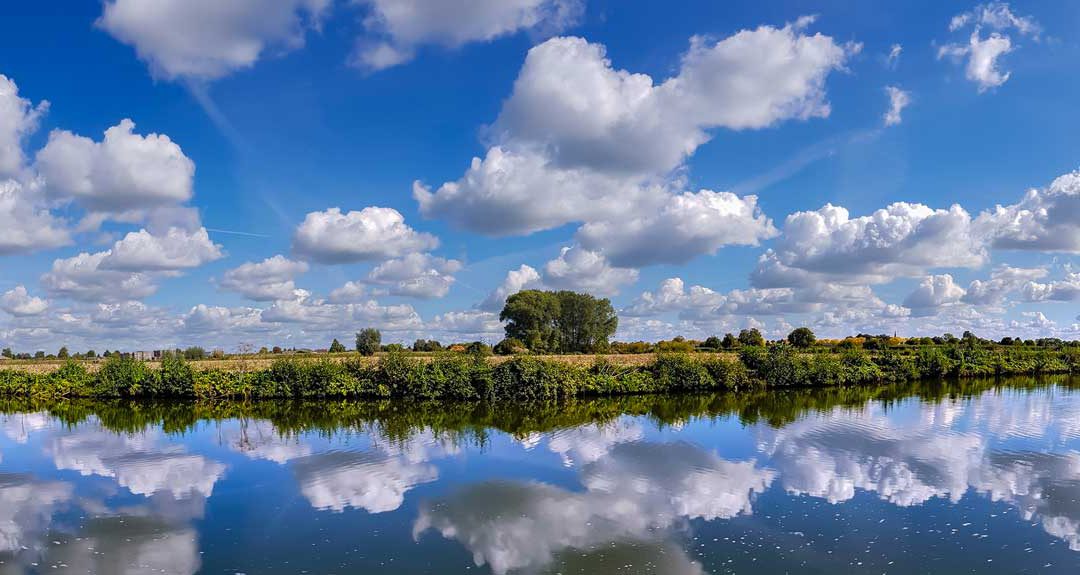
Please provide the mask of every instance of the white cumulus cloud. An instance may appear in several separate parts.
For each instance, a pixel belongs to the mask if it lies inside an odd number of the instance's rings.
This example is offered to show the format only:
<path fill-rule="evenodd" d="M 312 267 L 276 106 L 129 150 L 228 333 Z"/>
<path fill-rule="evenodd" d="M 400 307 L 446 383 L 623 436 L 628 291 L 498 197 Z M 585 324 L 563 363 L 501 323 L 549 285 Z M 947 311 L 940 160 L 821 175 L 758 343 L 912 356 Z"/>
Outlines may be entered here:
<path fill-rule="evenodd" d="M 787 217 L 782 234 L 772 249 L 762 256 L 752 278 L 756 287 L 783 287 L 805 285 L 827 279 L 843 283 L 877 283 L 889 281 L 898 276 L 915 276 L 927 269 L 945 267 L 978 267 L 986 262 L 986 248 L 973 231 L 971 216 L 958 204 L 946 209 L 934 209 L 921 204 L 896 202 L 867 216 L 851 217 L 847 209 L 829 204 L 816 211 L 797 212 Z"/>
<path fill-rule="evenodd" d="M 638 277 L 638 272 L 634 269 L 612 267 L 605 258 L 603 254 L 578 247 L 564 247 L 557 258 L 547 262 L 544 268 L 544 284 L 553 288 L 587 292 L 599 296 L 616 295 L 622 286 L 634 283 Z"/>
<path fill-rule="evenodd" d="M 544 146 L 559 166 L 587 166 L 606 171 L 660 173 L 672 170 L 709 138 L 709 128 L 749 129 L 762 128 L 790 118 L 826 117 L 830 111 L 823 86 L 829 73 L 842 68 L 857 46 L 839 44 L 826 35 L 806 33 L 807 20 L 780 28 L 768 26 L 742 31 L 718 41 L 694 36 L 675 76 L 657 85 L 650 76 L 613 68 L 604 47 L 579 38 L 555 38 L 530 50 L 510 97 L 495 125 L 496 135 L 506 141 Z"/>
<path fill-rule="evenodd" d="M 53 296 L 94 303 L 101 302 L 115 302 L 142 299 L 156 292 L 158 286 L 152 274 L 103 269 L 102 262 L 108 257 L 109 251 L 91 254 L 84 252 L 70 258 L 54 260 L 51 269 L 41 277 L 41 284 Z"/>
<path fill-rule="evenodd" d="M 129 233 L 122 239 L 114 243 L 101 263 L 100 269 L 138 272 L 171 271 L 193 268 L 224 257 L 220 245 L 212 243 L 205 228 L 193 231 L 172 227 L 163 235 L 153 235 L 145 229 Z"/>
<path fill-rule="evenodd" d="M 28 292 L 25 286 L 19 285 L 14 288 L 4 293 L 0 298 L 0 308 L 12 315 L 22 317 L 39 315 L 47 310 L 49 306 L 49 302 L 42 298 L 31 296 Z"/>
<path fill-rule="evenodd" d="M 307 29 L 317 27 L 330 5 L 330 0 L 154 0 L 106 0 L 97 25 L 122 42 L 134 47 L 139 58 L 147 62 L 155 75 L 168 78 L 214 79 L 251 66 L 269 49 L 284 51 L 302 46 Z"/>
<path fill-rule="evenodd" d="M 455 281 L 453 274 L 461 270 L 462 264 L 457 260 L 441 258 L 424 253 L 413 253 L 400 258 L 385 261 L 371 270 L 366 281 L 373 284 L 386 286 L 385 291 L 391 295 L 395 295 L 422 298 L 440 298 L 445 296 Z M 338 292 L 340 297 L 345 292 Z"/>
<path fill-rule="evenodd" d="M 483 310 L 493 312 L 501 311 L 508 297 L 523 290 L 530 289 L 539 289 L 544 286 L 539 272 L 530 266 L 522 264 L 519 268 L 508 272 L 501 284 L 492 291 L 478 307 Z"/>
<path fill-rule="evenodd" d="M 317 262 L 333 264 L 380 260 L 402 256 L 414 252 L 421 252 L 438 247 L 438 240 L 433 235 L 416 231 L 407 225 L 401 213 L 391 208 L 379 207 L 367 207 L 361 210 L 344 213 L 338 208 L 331 208 L 321 212 L 310 212 L 297 229 L 293 239 L 293 248 L 297 254 Z"/>
<path fill-rule="evenodd" d="M 154 133 L 144 136 L 134 133 L 135 123 L 126 119 L 107 130 L 101 142 L 63 130 L 53 130 L 45 147 L 36 154 L 36 167 L 44 179 L 47 192 L 53 197 L 74 199 L 91 211 L 120 212 L 184 203 L 192 197 L 195 165 L 167 135 Z"/>
<path fill-rule="evenodd" d="M 226 271 L 219 284 L 221 288 L 238 293 L 249 299 L 256 301 L 270 301 L 290 299 L 296 295 L 295 277 L 306 272 L 309 264 L 290 260 L 282 255 L 276 255 L 259 262 L 247 262 L 236 268 Z"/>
<path fill-rule="evenodd" d="M 1022 288 L 1023 299 L 1030 302 L 1053 301 L 1061 301 L 1068 302 L 1080 300 L 1080 272 L 1068 272 L 1063 279 L 1043 283 L 1035 281 L 1028 281 Z"/>
<path fill-rule="evenodd" d="M 930 315 L 936 312 L 941 307 L 958 303 L 966 294 L 966 290 L 955 283 L 953 277 L 949 274 L 941 274 L 928 276 L 922 280 L 917 288 L 907 296 L 903 303 L 904 307 L 911 309 L 915 315 Z"/>
<path fill-rule="evenodd" d="M 355 4 L 365 4 L 370 11 L 363 22 L 368 34 L 358 39 L 353 59 L 354 64 L 370 70 L 385 69 L 411 60 L 420 46 L 431 44 L 454 48 L 471 42 L 488 41 L 523 30 L 532 30 L 544 33 L 557 32 L 575 24 L 583 11 L 583 0 L 353 0 Z"/>
<path fill-rule="evenodd" d="M 975 222 L 980 234 L 989 237 L 992 246 L 998 249 L 1080 253 L 1080 170 L 1058 176 L 1046 189 L 1030 189 L 1017 204 L 996 207 L 980 214 Z"/>
<path fill-rule="evenodd" d="M 840 44 L 827 36 L 807 32 L 811 17 L 783 27 L 764 26 L 719 40 L 693 37 L 675 75 L 657 84 L 650 76 L 615 68 L 602 45 L 571 37 L 553 38 L 531 49 L 515 83 L 514 90 L 489 132 L 492 145 L 483 158 L 475 158 L 463 177 L 434 189 L 417 182 L 413 191 L 424 217 L 446 219 L 453 225 L 491 235 L 527 234 L 572 223 L 583 224 L 576 239 L 585 249 L 601 252 L 616 267 L 635 267 L 660 263 L 681 263 L 701 254 L 711 254 L 724 245 L 754 245 L 774 233 L 768 219 L 757 210 L 755 198 L 714 191 L 683 192 L 681 182 L 671 176 L 718 129 L 761 129 L 786 120 L 825 117 L 830 113 L 824 82 L 861 48 L 856 44 Z"/>
<path fill-rule="evenodd" d="M 46 100 L 34 106 L 30 100 L 20 97 L 19 89 L 14 80 L 0 73 L 0 177 L 17 175 L 24 168 L 25 160 L 23 144 L 26 137 L 36 131 L 40 117 L 48 110 L 49 104 Z"/>
<path fill-rule="evenodd" d="M 738 196 L 729 192 L 717 192 L 702 190 L 695 193 L 688 192 L 670 197 L 661 209 L 652 213 L 643 212 L 632 219 L 617 219 L 588 222 L 575 235 L 584 248 L 600 251 L 616 266 L 635 267 L 658 264 L 683 264 L 699 254 L 715 254 L 721 247 L 733 245 L 756 246 L 763 240 L 776 236 L 777 232 L 771 220 L 758 209 L 756 196 Z"/>
<path fill-rule="evenodd" d="M 63 221 L 52 215 L 38 190 L 24 186 L 16 180 L 0 180 L 0 228 L 4 232 L 0 234 L 0 255 L 34 252 L 64 246 L 71 243 L 72 239 Z"/>

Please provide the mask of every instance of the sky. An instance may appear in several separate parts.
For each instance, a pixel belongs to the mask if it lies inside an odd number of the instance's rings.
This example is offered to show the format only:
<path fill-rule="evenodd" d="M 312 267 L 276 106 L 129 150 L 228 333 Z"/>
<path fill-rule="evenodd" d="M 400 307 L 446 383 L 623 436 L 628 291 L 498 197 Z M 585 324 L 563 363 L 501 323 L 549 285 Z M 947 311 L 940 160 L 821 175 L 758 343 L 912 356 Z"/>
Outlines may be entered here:
<path fill-rule="evenodd" d="M 755 327 L 773 339 L 805 324 L 823 338 L 865 333 L 1080 338 L 1080 4 L 1066 0 L 1001 3 L 862 1 L 368 0 L 12 0 L 0 8 L 0 346 L 23 350 L 270 346 L 321 348 L 366 327 L 380 328 L 385 342 L 500 340 L 499 311 L 506 297 L 522 289 L 570 289 L 610 298 L 621 319 L 617 340 L 705 337 Z"/>

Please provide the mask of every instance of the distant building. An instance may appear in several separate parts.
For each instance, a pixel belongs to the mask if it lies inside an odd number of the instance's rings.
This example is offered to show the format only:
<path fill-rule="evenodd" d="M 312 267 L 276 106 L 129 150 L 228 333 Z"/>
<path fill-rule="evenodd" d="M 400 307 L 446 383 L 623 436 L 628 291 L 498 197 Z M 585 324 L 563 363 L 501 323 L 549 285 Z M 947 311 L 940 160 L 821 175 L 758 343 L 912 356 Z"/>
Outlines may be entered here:
<path fill-rule="evenodd" d="M 164 356 L 165 350 L 154 350 L 152 351 L 135 351 L 130 354 L 134 359 L 142 361 L 154 361 L 162 359 Z"/>

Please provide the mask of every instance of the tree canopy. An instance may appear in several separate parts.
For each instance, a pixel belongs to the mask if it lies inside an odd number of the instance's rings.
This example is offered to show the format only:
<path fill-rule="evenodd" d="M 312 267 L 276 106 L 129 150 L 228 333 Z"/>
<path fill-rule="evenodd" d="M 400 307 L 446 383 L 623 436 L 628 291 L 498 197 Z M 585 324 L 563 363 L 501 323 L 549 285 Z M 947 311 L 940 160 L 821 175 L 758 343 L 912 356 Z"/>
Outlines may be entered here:
<path fill-rule="evenodd" d="M 557 291 L 524 290 L 509 297 L 500 315 L 500 320 L 508 322 L 505 327 L 506 337 L 519 340 L 531 351 L 539 353 L 568 352 L 592 352 L 606 348 L 610 337 L 615 333 L 618 325 L 618 318 L 609 300 L 571 291 Z"/>
<path fill-rule="evenodd" d="M 812 330 L 807 327 L 799 327 L 790 332 L 787 339 L 790 344 L 798 348 L 809 348 L 815 343 L 816 337 Z"/>
<path fill-rule="evenodd" d="M 332 342 L 329 348 L 329 353 L 341 353 L 346 351 L 346 347 L 342 344 L 335 338 Z"/>
<path fill-rule="evenodd" d="M 412 346 L 412 350 L 416 352 L 434 352 L 442 350 L 443 348 L 442 344 L 438 341 L 433 339 L 429 340 L 417 339 Z"/>
<path fill-rule="evenodd" d="M 356 333 L 356 350 L 362 355 L 368 356 L 375 355 L 381 348 L 381 333 L 378 329 L 370 328 L 366 328 Z"/>
<path fill-rule="evenodd" d="M 755 328 L 741 330 L 738 336 L 738 341 L 742 346 L 760 347 L 764 346 L 765 342 L 764 338 L 759 330 Z"/>

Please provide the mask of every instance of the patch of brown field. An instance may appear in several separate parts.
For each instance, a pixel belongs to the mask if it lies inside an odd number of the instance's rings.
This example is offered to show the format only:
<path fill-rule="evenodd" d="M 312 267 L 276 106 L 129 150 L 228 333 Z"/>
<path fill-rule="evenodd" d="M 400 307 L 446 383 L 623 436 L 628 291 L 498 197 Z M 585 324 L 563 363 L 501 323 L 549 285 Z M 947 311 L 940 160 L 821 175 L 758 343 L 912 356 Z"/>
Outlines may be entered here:
<path fill-rule="evenodd" d="M 357 354 L 346 353 L 342 354 L 311 354 L 265 355 L 189 361 L 193 368 L 200 370 L 232 370 L 253 371 L 267 368 L 276 360 L 284 357 L 301 360 L 329 360 L 339 362 L 357 359 Z M 588 354 L 544 355 L 533 356 L 539 359 L 561 362 L 578 366 L 590 366 L 600 358 L 618 366 L 640 366 L 652 363 L 657 355 L 653 353 L 645 354 Z M 0 363 L 0 370 L 9 369 L 37 373 L 49 373 L 64 365 L 64 360 L 6 360 Z M 100 359 L 92 359 L 77 360 L 92 372 L 97 370 L 104 360 Z M 408 357 L 426 361 L 430 361 L 439 355 L 434 353 L 409 353 Z M 489 361 L 494 365 L 499 365 L 515 356 L 490 356 Z M 361 362 L 374 363 L 383 353 L 372 357 L 361 357 Z M 732 359 L 737 356 L 731 353 L 711 354 L 703 353 L 699 355 L 717 355 Z M 146 361 L 147 365 L 155 369 L 160 365 L 160 361 Z"/>

